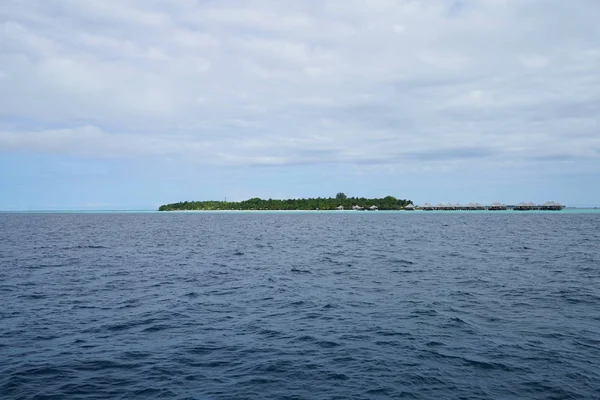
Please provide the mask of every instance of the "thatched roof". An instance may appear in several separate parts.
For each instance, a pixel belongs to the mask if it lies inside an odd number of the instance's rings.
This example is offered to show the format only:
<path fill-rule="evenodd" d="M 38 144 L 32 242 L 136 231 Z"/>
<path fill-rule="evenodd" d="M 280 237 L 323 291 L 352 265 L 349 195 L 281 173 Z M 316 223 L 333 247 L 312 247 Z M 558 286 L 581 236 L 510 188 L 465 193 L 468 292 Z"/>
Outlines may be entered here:
<path fill-rule="evenodd" d="M 527 209 L 532 208 L 536 208 L 539 206 L 532 202 L 521 202 L 515 205 L 516 208 L 523 208 Z"/>
<path fill-rule="evenodd" d="M 405 206 L 405 208 L 412 209 L 416 208 L 415 207 L 413 204 L 409 204 Z"/>
<path fill-rule="evenodd" d="M 548 207 L 550 207 L 555 206 L 553 207 L 560 206 L 562 205 L 556 202 L 550 201 L 547 202 L 542 205 Z"/>

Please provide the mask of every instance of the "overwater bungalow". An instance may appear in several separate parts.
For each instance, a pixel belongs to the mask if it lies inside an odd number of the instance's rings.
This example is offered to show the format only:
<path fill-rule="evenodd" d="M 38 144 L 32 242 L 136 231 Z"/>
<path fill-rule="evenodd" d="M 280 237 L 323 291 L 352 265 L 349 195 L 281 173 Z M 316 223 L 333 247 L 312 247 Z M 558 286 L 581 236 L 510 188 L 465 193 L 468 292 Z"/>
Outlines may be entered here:
<path fill-rule="evenodd" d="M 495 202 L 488 206 L 488 210 L 493 211 L 500 211 L 507 210 L 507 209 L 506 205 L 498 202 Z"/>
<path fill-rule="evenodd" d="M 465 208 L 463 209 L 472 211 L 477 210 L 485 210 L 485 208 L 482 204 L 476 203 L 469 203 L 463 207 Z"/>
<path fill-rule="evenodd" d="M 415 210 L 415 206 L 412 204 L 408 204 L 408 205 L 404 207 L 404 209 L 409 211 L 413 211 Z"/>
<path fill-rule="evenodd" d="M 565 207 L 564 206 L 556 202 L 555 202 L 550 201 L 545 203 L 538 207 L 541 210 L 559 211 L 561 210 Z"/>
<path fill-rule="evenodd" d="M 535 210 L 538 208 L 535 203 L 529 202 L 520 202 L 514 206 L 514 210 L 517 211 L 528 211 Z"/>
<path fill-rule="evenodd" d="M 344 210 L 344 206 L 340 205 L 341 206 L 336 207 L 336 210 L 341 210 L 339 211 Z"/>
<path fill-rule="evenodd" d="M 492 211 L 515 210 L 519 211 L 542 210 L 561 210 L 565 207 L 559 203 L 550 201 L 540 205 L 530 202 L 522 202 L 515 205 L 506 205 L 499 202 L 495 202 L 487 206 L 485 206 L 479 203 L 469 203 L 465 205 L 461 205 L 460 203 L 453 204 L 449 203 L 439 203 L 434 206 L 429 203 L 425 203 L 418 208 L 428 211 L 435 210 L 441 211 L 468 210 L 487 210 Z M 410 205 L 404 208 L 407 209 L 414 209 L 414 207 L 409 207 Z"/>
<path fill-rule="evenodd" d="M 518 211 L 522 211 L 527 209 L 527 203 L 523 202 L 518 202 L 513 208 L 513 210 Z"/>
<path fill-rule="evenodd" d="M 371 206 L 367 209 L 370 211 L 377 211 L 378 209 L 378 207 L 374 205 Z"/>
<path fill-rule="evenodd" d="M 456 209 L 454 205 L 449 203 L 440 203 L 432 207 L 433 210 L 444 211 L 449 211 L 454 210 Z"/>
<path fill-rule="evenodd" d="M 421 209 L 426 211 L 430 211 L 435 209 L 435 207 L 429 203 L 424 203 L 421 207 Z"/>
<path fill-rule="evenodd" d="M 354 205 L 352 208 L 353 210 L 358 211 L 363 211 L 364 209 L 363 207 L 358 205 Z"/>

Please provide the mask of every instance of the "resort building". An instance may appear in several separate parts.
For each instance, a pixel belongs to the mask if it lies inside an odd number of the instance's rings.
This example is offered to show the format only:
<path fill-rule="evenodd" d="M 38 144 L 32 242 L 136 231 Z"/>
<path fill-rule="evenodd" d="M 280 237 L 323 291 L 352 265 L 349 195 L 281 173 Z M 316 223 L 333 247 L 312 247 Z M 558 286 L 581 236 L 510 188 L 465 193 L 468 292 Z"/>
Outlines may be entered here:
<path fill-rule="evenodd" d="M 497 202 L 495 202 L 493 203 L 487 207 L 488 210 L 493 211 L 502 211 L 507 210 L 506 204 L 505 206 L 504 204 Z"/>
<path fill-rule="evenodd" d="M 557 210 L 555 211 L 561 210 L 565 207 L 564 206 L 556 202 L 555 202 L 550 201 L 543 204 L 538 208 L 541 210 Z"/>
<path fill-rule="evenodd" d="M 536 210 L 537 208 L 536 204 L 531 202 L 521 202 L 517 204 L 516 204 L 513 209 L 517 211 L 527 211 Z"/>
<path fill-rule="evenodd" d="M 445 211 L 453 211 L 457 210 L 466 211 L 480 210 L 497 211 L 504 211 L 508 210 L 523 211 L 541 210 L 546 211 L 561 211 L 565 206 L 559 203 L 550 201 L 540 205 L 538 205 L 532 202 L 521 202 L 515 205 L 506 205 L 497 201 L 487 206 L 485 206 L 479 203 L 469 203 L 465 205 L 446 203 L 448 204 L 440 203 L 434 206 L 429 203 L 425 203 L 419 208 L 428 211 L 434 210 Z M 406 209 L 410 209 L 407 205 Z"/>
<path fill-rule="evenodd" d="M 469 203 L 463 208 L 466 210 L 471 210 L 469 211 L 478 210 L 485 210 L 485 208 L 482 204 L 478 203 Z"/>

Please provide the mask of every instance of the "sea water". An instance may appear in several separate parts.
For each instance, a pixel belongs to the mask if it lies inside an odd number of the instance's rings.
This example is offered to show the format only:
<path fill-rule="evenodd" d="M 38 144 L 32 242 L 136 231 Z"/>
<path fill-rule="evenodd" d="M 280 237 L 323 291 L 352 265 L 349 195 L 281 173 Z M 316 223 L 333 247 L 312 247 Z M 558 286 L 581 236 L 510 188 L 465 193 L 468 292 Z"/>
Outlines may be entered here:
<path fill-rule="evenodd" d="M 189 213 L 0 213 L 0 399 L 152 399 L 249 399 L 504 398 L 553 399 L 600 398 L 600 212 L 495 212 Z"/>

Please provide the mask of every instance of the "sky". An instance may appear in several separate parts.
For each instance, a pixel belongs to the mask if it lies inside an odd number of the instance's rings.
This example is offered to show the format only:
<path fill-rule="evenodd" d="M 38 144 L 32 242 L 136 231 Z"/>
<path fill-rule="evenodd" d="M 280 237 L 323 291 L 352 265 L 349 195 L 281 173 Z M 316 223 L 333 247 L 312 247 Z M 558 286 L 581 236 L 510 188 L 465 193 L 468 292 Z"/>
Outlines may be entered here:
<path fill-rule="evenodd" d="M 339 192 L 361 197 L 393 196 L 419 203 L 557 201 L 570 206 L 600 206 L 600 2 L 596 0 L 296 0 L 1 0 L 0 5 L 0 210 L 121 209 L 156 209 L 160 204 L 188 200 L 243 200 L 251 197 L 272 198 L 329 197 Z"/>

